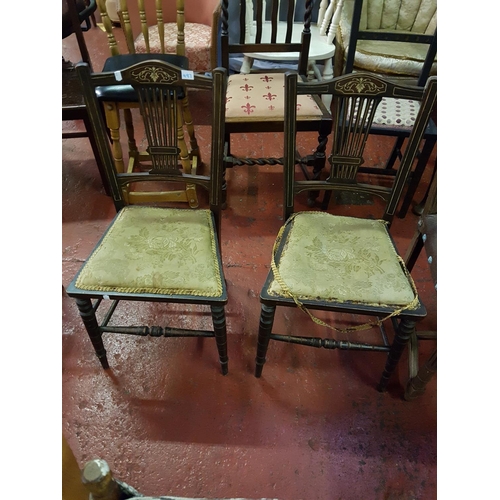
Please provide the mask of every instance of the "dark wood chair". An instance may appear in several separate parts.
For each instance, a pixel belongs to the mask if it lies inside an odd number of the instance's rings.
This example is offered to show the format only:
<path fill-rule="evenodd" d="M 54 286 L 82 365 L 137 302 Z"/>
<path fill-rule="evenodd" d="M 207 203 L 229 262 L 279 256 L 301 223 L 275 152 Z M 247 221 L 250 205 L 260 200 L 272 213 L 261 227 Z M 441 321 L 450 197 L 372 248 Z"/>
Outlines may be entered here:
<path fill-rule="evenodd" d="M 431 181 L 422 214 L 419 220 L 417 228 L 408 249 L 405 259 L 408 270 L 412 270 L 421 252 L 425 247 L 430 270 L 434 284 L 437 290 L 437 172 Z M 437 371 L 437 346 L 432 352 L 428 359 L 419 367 L 419 351 L 418 346 L 419 340 L 437 340 L 437 331 L 414 331 L 411 336 L 408 344 L 409 354 L 409 379 L 407 383 L 404 398 L 409 401 L 414 399 L 424 393 L 426 385 Z"/>
<path fill-rule="evenodd" d="M 337 75 L 366 70 L 402 83 L 423 86 L 430 75 L 436 74 L 437 32 L 436 24 L 437 8 L 435 1 L 410 5 L 398 0 L 389 4 L 376 3 L 372 0 L 346 0 L 341 16 L 339 31 L 336 41 L 335 66 Z M 384 168 L 371 171 L 376 174 L 394 176 L 396 172 L 395 165 L 400 158 L 404 141 L 408 139 L 417 111 L 418 103 L 408 102 L 395 98 L 382 101 L 371 129 L 371 134 L 395 137 L 395 142 L 392 152 Z M 408 187 L 397 216 L 404 218 L 409 208 L 421 178 L 437 141 L 437 130 L 434 122 L 431 118 L 425 133 L 414 170 L 408 179 Z"/>
<path fill-rule="evenodd" d="M 101 177 L 106 194 L 110 195 L 111 192 L 104 172 L 104 168 L 97 145 L 97 142 L 92 130 L 84 100 L 80 82 L 76 73 L 72 65 L 64 65 L 63 61 L 62 78 L 62 121 L 83 121 L 84 127 L 84 131 L 66 131 L 62 133 L 62 139 L 68 139 L 88 137 Z M 73 0 L 63 0 L 63 38 L 75 33 L 82 60 L 91 66 L 91 61 L 85 41 L 81 25 L 96 10 L 96 4 L 95 0 L 91 0 L 88 6 L 81 0 L 78 4 Z M 82 10 L 78 11 L 78 5 Z"/>
<path fill-rule="evenodd" d="M 247 0 L 231 1 L 221 0 L 221 48 L 222 66 L 230 70 L 230 56 L 236 54 L 267 53 L 288 55 L 295 54 L 298 72 L 302 79 L 307 80 L 308 59 L 311 40 L 311 24 L 312 0 L 304 0 L 305 10 L 302 32 L 300 41 L 292 41 L 292 33 L 298 28 L 294 21 L 295 0 L 278 1 L 274 0 L 266 2 L 269 12 L 264 16 L 264 0 L 258 0 L 251 17 L 247 11 Z M 282 165 L 282 158 L 236 158 L 231 153 L 231 134 L 283 132 L 284 100 L 283 88 L 285 71 L 276 70 L 268 71 L 254 71 L 250 68 L 243 73 L 229 75 L 226 102 L 226 120 L 225 129 L 227 150 L 224 169 L 239 165 Z M 297 119 L 297 126 L 299 130 L 318 132 L 318 146 L 314 154 L 302 158 L 301 164 L 313 167 L 312 176 L 318 175 L 325 163 L 325 153 L 327 137 L 331 130 L 331 114 L 319 97 L 303 95 L 299 97 Z M 230 33 L 230 27 L 239 26 L 239 34 Z M 281 34 L 285 33 L 284 39 L 278 39 L 278 25 Z M 286 22 L 280 22 L 280 11 Z"/>
<path fill-rule="evenodd" d="M 77 65 L 92 126 L 101 152 L 117 213 L 103 237 L 65 291 L 75 299 L 86 329 L 103 368 L 109 367 L 102 337 L 104 333 L 115 333 L 159 337 L 215 337 L 222 373 L 226 375 L 228 368 L 225 310 L 227 295 L 220 252 L 221 190 L 223 150 L 224 101 L 226 82 L 224 69 L 214 70 L 213 77 L 194 75 L 192 80 L 183 80 L 181 68 L 160 61 L 153 60 L 134 65 L 119 72 L 91 73 L 88 65 L 83 63 Z M 149 171 L 117 174 L 95 90 L 98 86 L 112 87 L 117 85 L 131 85 L 136 92 L 143 120 L 151 163 Z M 177 136 L 178 124 L 182 119 L 178 95 L 188 87 L 211 93 L 213 104 L 210 176 L 187 174 L 180 168 Z M 196 304 L 210 306 L 214 330 L 201 330 L 182 328 L 115 325 L 110 322 L 119 301 L 125 301 Z M 208 209 L 170 208 L 162 206 L 126 206 L 127 184 L 141 182 L 193 184 L 208 191 Z M 110 307 L 99 325 L 95 311 L 103 303 L 110 303 Z"/>
<path fill-rule="evenodd" d="M 274 340 L 330 349 L 349 349 L 387 353 L 388 357 L 378 388 L 384 390 L 419 319 L 426 316 L 425 307 L 420 303 L 414 283 L 395 247 L 389 231 L 404 184 L 414 160 L 436 98 L 437 78 L 430 78 L 425 88 L 399 85 L 368 73 L 359 73 L 340 76 L 329 82 L 310 83 L 298 81 L 297 74 L 288 73 L 285 78 L 284 223 L 275 242 L 270 271 L 260 294 L 261 308 L 255 375 L 261 377 L 270 340 Z M 391 187 L 369 182 L 371 178 L 359 173 L 359 168 L 363 163 L 363 151 L 377 107 L 383 97 L 392 96 L 420 101 L 419 111 L 399 168 Z M 327 93 L 332 94 L 333 136 L 327 167 L 329 177 L 325 180 L 301 180 L 296 174 L 296 107 L 298 95 L 321 95 Z M 390 318 L 397 327 L 391 344 L 383 334 L 383 344 L 369 344 L 352 341 L 300 336 L 288 331 L 286 335 L 273 333 L 273 323 L 277 306 L 298 307 L 316 323 L 343 334 L 368 329 L 380 325 Z M 370 193 L 384 199 L 382 220 L 332 215 L 331 213 L 312 211 L 294 212 L 294 196 L 309 190 Z M 342 328 L 331 325 L 312 315 L 314 310 L 376 317 L 373 321 Z"/>

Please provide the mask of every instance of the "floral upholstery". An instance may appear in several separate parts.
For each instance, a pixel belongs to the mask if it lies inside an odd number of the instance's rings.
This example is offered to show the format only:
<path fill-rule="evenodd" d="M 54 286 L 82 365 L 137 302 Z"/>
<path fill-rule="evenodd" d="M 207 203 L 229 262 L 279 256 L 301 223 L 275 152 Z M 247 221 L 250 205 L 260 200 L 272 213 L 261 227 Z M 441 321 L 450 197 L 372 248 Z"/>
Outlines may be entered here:
<path fill-rule="evenodd" d="M 76 287 L 85 290 L 107 291 L 111 292 L 189 295 L 208 297 L 218 297 L 222 295 L 222 272 L 217 259 L 216 242 L 211 212 L 207 210 L 168 209 L 155 207 L 131 206 L 122 209 L 82 269 L 76 281 Z"/>
<path fill-rule="evenodd" d="M 185 23 L 184 33 L 185 41 L 185 54 L 189 61 L 189 69 L 193 71 L 200 72 L 211 71 L 211 47 L 212 27 L 201 24 L 200 23 Z M 177 27 L 176 23 L 164 23 L 165 43 L 165 52 L 175 54 L 177 43 Z M 158 31 L 158 27 L 155 25 L 148 28 L 150 49 L 150 53 L 161 53 L 161 46 Z M 137 53 L 147 53 L 144 37 L 141 33 L 135 41 L 135 48 Z"/>
<path fill-rule="evenodd" d="M 252 73 L 248 74 L 238 74 L 229 76 L 226 97 L 226 122 L 243 121 L 247 122 L 256 121 L 272 121 L 284 117 L 284 73 Z M 321 111 L 312 97 L 302 95 L 297 97 L 297 120 L 315 120 L 322 116 Z"/>
<path fill-rule="evenodd" d="M 364 0 L 359 29 L 384 32 L 398 32 L 405 31 L 422 34 L 433 35 L 437 25 L 437 5 L 436 0 L 409 1 L 401 0 L 395 0 L 388 2 L 381 0 Z M 364 40 L 358 39 L 354 63 L 354 68 L 360 70 L 371 71 L 382 74 L 394 74 L 414 77 L 419 75 L 427 53 L 428 45 L 408 42 L 393 42 L 381 40 Z M 347 54 L 353 13 L 354 0 L 345 0 L 339 25 L 338 39 Z M 437 74 L 437 63 L 433 64 L 430 74 Z"/>
<path fill-rule="evenodd" d="M 292 220 L 283 252 L 278 264 L 279 274 L 291 293 L 301 300 L 311 299 L 343 302 L 350 301 L 372 305 L 404 306 L 410 304 L 416 296 L 410 279 L 388 233 L 385 221 L 336 216 L 322 212 L 299 212 Z M 285 295 L 275 276 L 268 289 L 270 295 L 281 296 Z"/>

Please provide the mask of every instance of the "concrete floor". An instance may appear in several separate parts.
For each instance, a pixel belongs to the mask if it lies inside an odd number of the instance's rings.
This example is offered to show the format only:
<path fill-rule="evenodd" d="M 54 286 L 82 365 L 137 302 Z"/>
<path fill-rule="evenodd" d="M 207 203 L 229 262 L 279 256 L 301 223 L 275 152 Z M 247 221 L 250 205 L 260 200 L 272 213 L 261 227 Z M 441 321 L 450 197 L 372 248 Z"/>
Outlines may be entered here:
<path fill-rule="evenodd" d="M 111 369 L 103 371 L 81 322 L 74 302 L 63 292 L 116 212 L 105 192 L 87 139 L 62 140 L 62 311 L 63 399 L 62 430 L 80 465 L 96 457 L 106 459 L 117 477 L 147 495 L 223 498 L 232 497 L 294 499 L 431 499 L 437 497 L 436 377 L 429 383 L 425 395 L 410 403 L 401 399 L 407 378 L 407 356 L 403 358 L 386 394 L 378 393 L 375 388 L 385 363 L 385 354 L 329 351 L 272 342 L 261 380 L 253 376 L 260 303 L 259 293 L 268 271 L 274 239 L 282 223 L 282 190 L 281 167 L 238 167 L 228 172 L 228 209 L 223 213 L 222 250 L 229 297 L 226 313 L 228 321 L 229 375 L 220 375 L 214 340 L 130 338 L 123 336 L 104 337 Z M 135 318 L 143 324 L 163 324 L 168 313 L 175 312 L 182 322 L 204 321 L 197 309 L 126 304 L 117 314 L 123 318 Z M 282 156 L 282 134 L 243 134 L 234 138 L 233 153 L 254 156 Z M 424 255 L 412 273 L 429 316 L 419 324 L 423 330 L 436 328 L 436 296 Z M 276 330 L 326 337 L 331 333 L 313 323 L 299 310 L 277 312 Z M 97 27 L 85 35 L 95 70 L 100 69 L 108 53 L 105 34 Z M 400 252 L 404 256 L 418 218 L 410 212 L 405 219 L 396 219 L 391 230 Z M 210 129 L 207 124 L 205 104 L 194 95 L 191 100 L 197 135 L 207 158 Z M 368 164 L 383 165 L 392 141 L 373 137 L 364 156 Z M 376 203 L 351 207 L 331 204 L 331 213 L 378 215 Z M 62 55 L 75 62 L 80 60 L 73 35 L 62 42 Z M 426 172 L 415 198 L 418 202 L 426 190 L 430 172 Z M 314 136 L 303 139 L 305 151 L 314 147 Z M 422 346 L 422 358 L 432 350 L 432 341 Z M 82 124 L 65 122 L 62 129 L 78 129 Z M 334 318 L 343 323 L 357 320 L 349 317 Z M 365 333 L 371 340 L 377 331 Z"/>

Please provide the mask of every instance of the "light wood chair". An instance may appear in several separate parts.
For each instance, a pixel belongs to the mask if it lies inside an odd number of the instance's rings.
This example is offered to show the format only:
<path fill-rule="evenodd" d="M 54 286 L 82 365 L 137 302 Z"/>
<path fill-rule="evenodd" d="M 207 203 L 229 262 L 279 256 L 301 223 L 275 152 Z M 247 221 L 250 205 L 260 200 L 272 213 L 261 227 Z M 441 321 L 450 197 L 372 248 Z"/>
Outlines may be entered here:
<path fill-rule="evenodd" d="M 115 27 L 107 11 L 108 2 L 104 0 L 97 0 L 102 22 L 106 32 L 111 55 L 105 62 L 103 71 L 119 71 L 123 68 L 152 58 L 173 64 L 185 70 L 208 71 L 214 66 L 214 27 L 185 22 L 184 0 L 176 0 L 176 11 L 172 14 L 172 2 L 166 4 L 160 0 L 148 1 L 119 0 L 119 12 L 127 53 L 114 34 Z M 131 110 L 138 107 L 136 94 L 130 87 L 125 86 L 111 90 L 104 87 L 96 90 L 103 104 L 107 125 L 110 131 L 114 161 L 118 172 L 140 169 L 142 160 L 148 156 L 138 150 L 134 133 L 133 118 Z M 186 152 L 185 143 L 180 143 L 181 155 L 188 154 L 194 168 L 202 164 L 200 152 L 195 133 L 187 95 L 180 95 L 183 109 L 184 131 L 179 130 L 179 137 L 182 141 L 186 134 L 189 138 L 189 147 Z M 152 201 L 188 201 L 191 207 L 197 207 L 196 193 L 179 191 L 168 192 L 164 191 L 150 196 Z M 123 112 L 127 135 L 129 159 L 124 161 L 120 132 L 121 122 L 120 114 Z M 212 13 L 212 23 L 218 23 L 218 7 Z M 185 29 L 189 28 L 190 37 L 188 42 Z M 186 56 L 186 52 L 192 55 L 194 63 Z M 165 22 L 174 15 L 175 22 Z"/>

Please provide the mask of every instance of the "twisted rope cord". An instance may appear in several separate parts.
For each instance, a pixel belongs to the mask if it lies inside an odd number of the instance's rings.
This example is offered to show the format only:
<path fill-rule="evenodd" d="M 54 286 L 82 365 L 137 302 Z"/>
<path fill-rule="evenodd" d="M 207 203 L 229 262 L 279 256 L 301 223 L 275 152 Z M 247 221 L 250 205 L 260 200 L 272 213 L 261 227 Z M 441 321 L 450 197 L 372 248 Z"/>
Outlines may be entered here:
<path fill-rule="evenodd" d="M 274 244 L 272 257 L 271 266 L 275 280 L 277 281 L 286 297 L 293 299 L 299 309 L 310 317 L 313 322 L 319 325 L 340 333 L 347 333 L 353 331 L 361 331 L 370 329 L 377 326 L 380 327 L 383 322 L 392 317 L 398 315 L 403 311 L 407 309 L 415 309 L 419 302 L 416 286 L 404 263 L 403 259 L 397 254 L 398 260 L 401 264 L 407 278 L 415 295 L 414 299 L 410 303 L 395 310 L 387 315 L 383 318 L 351 327 L 343 328 L 339 328 L 326 323 L 312 314 L 291 290 L 284 281 L 279 272 L 275 259 L 276 253 L 282 238 L 286 226 L 291 223 L 298 213 L 294 213 L 285 223 L 280 229 Z M 314 212 L 316 213 L 323 213 L 325 212 Z"/>

